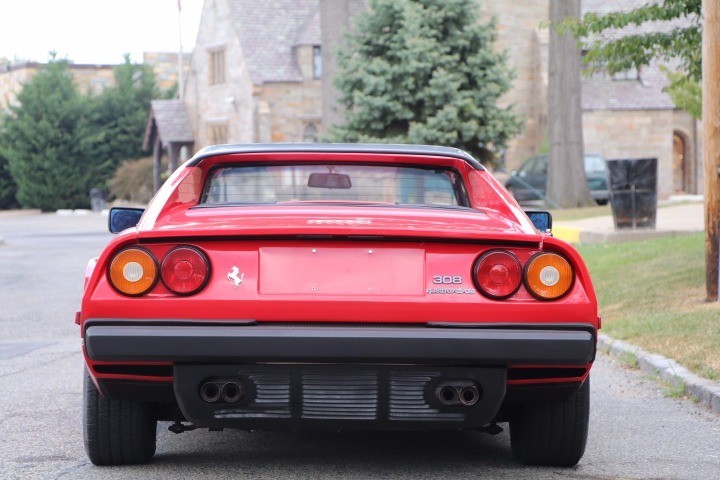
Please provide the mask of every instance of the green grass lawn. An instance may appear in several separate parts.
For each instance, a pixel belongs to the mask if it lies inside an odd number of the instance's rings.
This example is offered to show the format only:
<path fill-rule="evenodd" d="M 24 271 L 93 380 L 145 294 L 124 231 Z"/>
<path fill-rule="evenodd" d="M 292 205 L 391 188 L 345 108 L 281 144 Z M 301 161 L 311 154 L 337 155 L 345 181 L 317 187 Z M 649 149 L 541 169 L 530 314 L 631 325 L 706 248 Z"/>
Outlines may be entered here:
<path fill-rule="evenodd" d="M 597 292 L 603 324 L 603 332 L 614 338 L 624 340 L 650 351 L 672 358 L 701 376 L 716 380 L 720 379 L 720 302 L 705 302 L 705 266 L 704 233 L 638 242 L 602 245 L 581 245 L 578 249 L 587 263 Z"/>

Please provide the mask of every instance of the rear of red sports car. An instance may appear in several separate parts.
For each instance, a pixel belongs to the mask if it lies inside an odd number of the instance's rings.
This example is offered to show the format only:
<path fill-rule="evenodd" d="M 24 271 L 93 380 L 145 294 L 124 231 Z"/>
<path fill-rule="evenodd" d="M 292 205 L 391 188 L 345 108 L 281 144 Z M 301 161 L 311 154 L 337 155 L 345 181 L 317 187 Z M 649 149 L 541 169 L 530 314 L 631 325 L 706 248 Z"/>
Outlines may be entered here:
<path fill-rule="evenodd" d="M 499 433 L 498 423 L 509 422 L 513 454 L 525 464 L 575 465 L 584 453 L 589 413 L 589 376 L 599 324 L 595 294 L 585 265 L 572 247 L 536 229 L 505 190 L 477 161 L 461 150 L 440 147 L 369 145 L 226 145 L 204 149 L 171 176 L 137 222 L 133 221 L 89 264 L 79 321 L 87 369 L 84 393 L 86 451 L 95 464 L 144 463 L 154 454 L 156 422 L 174 421 L 170 429 L 179 432 L 192 428 L 386 430 L 473 429 Z M 134 212 L 122 210 L 111 211 L 111 230 Z"/>

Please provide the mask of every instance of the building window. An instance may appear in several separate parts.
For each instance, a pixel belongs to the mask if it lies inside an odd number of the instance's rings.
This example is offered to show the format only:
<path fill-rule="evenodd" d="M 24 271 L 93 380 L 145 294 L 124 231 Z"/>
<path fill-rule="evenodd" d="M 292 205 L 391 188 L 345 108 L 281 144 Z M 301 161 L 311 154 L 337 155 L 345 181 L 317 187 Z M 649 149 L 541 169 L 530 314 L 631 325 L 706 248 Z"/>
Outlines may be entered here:
<path fill-rule="evenodd" d="M 210 140 L 212 145 L 220 144 L 224 144 L 228 142 L 228 127 L 226 123 L 220 123 L 216 124 L 209 124 L 209 134 Z"/>
<path fill-rule="evenodd" d="M 320 79 L 322 75 L 322 54 L 320 46 L 313 46 L 313 79 Z"/>
<path fill-rule="evenodd" d="M 624 70 L 616 73 L 612 75 L 612 79 L 617 81 L 628 80 L 639 80 L 640 78 L 639 69 L 635 68 Z"/>
<path fill-rule="evenodd" d="M 222 49 L 209 50 L 209 82 L 211 85 L 216 84 L 221 84 L 225 82 L 225 51 L 224 48 Z"/>
<path fill-rule="evenodd" d="M 309 124 L 305 126 L 303 133 L 303 142 L 312 143 L 316 143 L 318 140 L 318 135 L 317 128 L 313 124 Z"/>

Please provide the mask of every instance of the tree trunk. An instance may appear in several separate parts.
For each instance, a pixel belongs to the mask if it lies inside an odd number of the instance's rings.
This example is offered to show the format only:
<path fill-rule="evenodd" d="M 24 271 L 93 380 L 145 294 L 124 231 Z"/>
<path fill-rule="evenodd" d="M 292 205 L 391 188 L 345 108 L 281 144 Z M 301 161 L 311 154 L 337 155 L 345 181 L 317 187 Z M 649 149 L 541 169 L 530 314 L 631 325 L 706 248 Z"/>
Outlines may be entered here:
<path fill-rule="evenodd" d="M 702 119 L 704 172 L 705 180 L 705 214 L 706 236 L 706 288 L 708 301 L 718 301 L 718 247 L 720 223 L 720 7 L 717 0 L 702 0 L 702 11 L 704 20 L 702 44 L 702 90 L 703 106 Z"/>
<path fill-rule="evenodd" d="M 578 42 L 571 33 L 558 34 L 557 26 L 568 17 L 579 18 L 581 13 L 581 0 L 550 0 L 550 23 L 548 110 L 550 152 L 547 182 L 547 196 L 563 208 L 586 206 L 593 203 L 589 193 L 584 166 L 584 151 L 583 146 L 580 65 L 581 56 L 578 47 Z"/>

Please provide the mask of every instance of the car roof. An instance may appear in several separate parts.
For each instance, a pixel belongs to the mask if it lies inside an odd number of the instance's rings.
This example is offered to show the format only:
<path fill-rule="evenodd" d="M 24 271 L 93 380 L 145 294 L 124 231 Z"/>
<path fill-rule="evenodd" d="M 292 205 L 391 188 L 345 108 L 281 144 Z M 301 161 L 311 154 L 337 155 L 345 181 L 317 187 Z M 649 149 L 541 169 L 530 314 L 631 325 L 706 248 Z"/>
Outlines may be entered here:
<path fill-rule="evenodd" d="M 220 155 L 254 153 L 292 152 L 345 153 L 403 154 L 408 155 L 419 155 L 452 157 L 463 160 L 476 170 L 485 170 L 482 164 L 468 153 L 460 149 L 440 146 L 399 144 L 368 144 L 358 143 L 354 144 L 332 143 L 265 143 L 263 144 L 250 144 L 218 145 L 206 147 L 197 152 L 188 162 L 187 166 L 196 166 L 206 158 Z"/>

